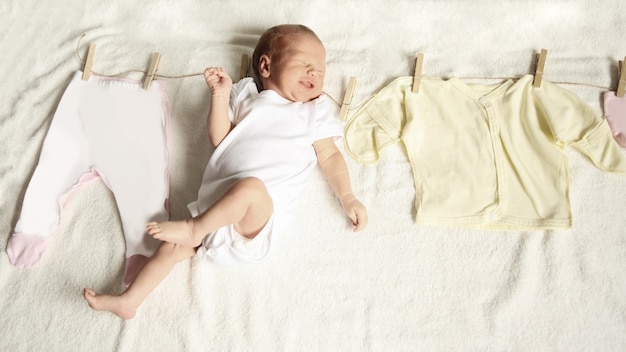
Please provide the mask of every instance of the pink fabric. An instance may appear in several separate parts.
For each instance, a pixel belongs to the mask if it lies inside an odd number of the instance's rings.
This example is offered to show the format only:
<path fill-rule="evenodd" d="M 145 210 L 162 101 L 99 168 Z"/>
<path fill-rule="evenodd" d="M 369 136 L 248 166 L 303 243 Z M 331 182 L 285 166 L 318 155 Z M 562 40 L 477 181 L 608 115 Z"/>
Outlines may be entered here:
<path fill-rule="evenodd" d="M 9 240 L 7 251 L 11 263 L 17 267 L 22 268 L 30 268 L 36 264 L 48 247 L 48 241 L 44 238 L 22 234 L 14 234 Z"/>
<path fill-rule="evenodd" d="M 621 146 L 626 147 L 626 97 L 617 97 L 613 91 L 609 91 L 604 94 L 604 112 L 608 123 L 615 139 Z"/>

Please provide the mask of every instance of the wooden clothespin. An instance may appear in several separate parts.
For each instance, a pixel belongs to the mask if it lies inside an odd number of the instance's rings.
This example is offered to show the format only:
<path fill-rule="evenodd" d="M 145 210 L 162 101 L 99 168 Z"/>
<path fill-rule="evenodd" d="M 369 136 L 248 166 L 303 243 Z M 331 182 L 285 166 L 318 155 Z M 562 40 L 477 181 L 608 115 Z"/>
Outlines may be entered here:
<path fill-rule="evenodd" d="M 626 86 L 626 58 L 625 56 L 624 61 L 619 61 L 619 68 L 618 87 L 616 92 L 616 96 L 619 97 L 624 97 Z"/>
<path fill-rule="evenodd" d="M 250 65 L 250 59 L 248 55 L 247 54 L 243 54 L 242 57 L 240 73 L 240 79 L 242 79 L 246 77 L 248 77 Z"/>
<path fill-rule="evenodd" d="M 533 87 L 539 88 L 541 86 L 542 78 L 543 78 L 544 68 L 547 56 L 547 50 L 545 49 L 541 49 L 541 53 L 538 56 L 538 58 L 536 70 L 533 82 Z"/>
<path fill-rule="evenodd" d="M 341 107 L 339 116 L 342 121 L 346 121 L 354 91 L 355 90 L 356 82 L 356 77 L 350 77 L 347 89 L 343 99 L 342 105 Z"/>
<path fill-rule="evenodd" d="M 160 53 L 156 52 L 155 52 L 152 57 L 149 68 L 148 73 L 147 73 L 143 83 L 143 89 L 149 89 L 151 83 L 155 77 L 160 61 L 161 57 Z"/>
<path fill-rule="evenodd" d="M 91 73 L 95 53 L 96 45 L 94 44 L 90 44 L 88 51 L 87 56 L 83 70 L 82 79 L 83 80 L 88 80 L 89 77 Z"/>
<path fill-rule="evenodd" d="M 423 59 L 424 55 L 422 53 L 418 53 L 418 54 L 415 61 L 415 70 L 413 78 L 412 89 L 412 93 L 417 93 L 419 92 L 419 88 L 421 81 L 422 75 L 422 71 Z"/>

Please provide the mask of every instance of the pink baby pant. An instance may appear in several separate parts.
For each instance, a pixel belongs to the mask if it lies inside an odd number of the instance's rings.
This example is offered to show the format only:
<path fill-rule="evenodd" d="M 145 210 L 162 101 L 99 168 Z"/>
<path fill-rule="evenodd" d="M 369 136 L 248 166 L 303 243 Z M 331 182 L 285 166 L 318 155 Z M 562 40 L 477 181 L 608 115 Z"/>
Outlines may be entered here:
<path fill-rule="evenodd" d="M 604 113 L 615 139 L 622 147 L 626 147 L 626 97 L 617 97 L 614 91 L 607 91 L 604 95 Z"/>
<path fill-rule="evenodd" d="M 163 221 L 169 218 L 167 207 L 169 191 L 169 104 L 163 81 L 153 81 L 149 89 L 145 91 L 137 81 L 110 79 L 93 75 L 86 81 L 81 80 L 81 73 L 77 72 L 68 86 L 58 106 L 43 144 L 38 164 L 27 188 L 19 219 L 7 248 L 10 260 L 16 267 L 29 268 L 36 264 L 41 258 L 47 247 L 50 237 L 58 226 L 68 195 L 90 180 L 100 178 L 113 193 L 122 224 L 126 243 L 127 269 L 125 279 L 128 275 L 129 262 L 143 261 L 144 257 L 152 255 L 160 243 L 145 232 L 145 224 L 150 221 Z M 105 228 L 93 231 L 105 235 L 109 230 Z M 91 211 L 87 216 L 95 216 Z"/>

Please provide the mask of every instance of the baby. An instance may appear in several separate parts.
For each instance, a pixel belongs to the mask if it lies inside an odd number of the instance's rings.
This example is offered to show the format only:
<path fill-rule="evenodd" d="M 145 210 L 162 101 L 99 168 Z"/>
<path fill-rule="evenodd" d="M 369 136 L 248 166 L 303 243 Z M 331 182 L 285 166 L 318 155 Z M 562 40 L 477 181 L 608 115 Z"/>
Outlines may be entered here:
<path fill-rule="evenodd" d="M 342 130 L 336 117 L 332 114 L 329 100 L 322 93 L 325 71 L 325 48 L 315 33 L 303 25 L 279 25 L 268 30 L 261 36 L 253 54 L 254 69 L 263 89 L 259 93 L 252 78 L 246 78 L 233 85 L 232 80 L 224 70 L 219 68 L 206 68 L 204 76 L 211 93 L 211 103 L 207 121 L 207 131 L 210 142 L 215 148 L 206 168 L 197 201 L 189 205 L 193 217 L 186 220 L 147 224 L 147 233 L 162 241 L 158 250 L 144 265 L 126 291 L 119 295 L 98 294 L 93 289 L 84 289 L 84 297 L 92 309 L 109 311 L 124 319 L 131 319 L 145 298 L 168 274 L 174 265 L 195 255 L 222 264 L 259 261 L 267 255 L 273 236 L 278 236 L 284 228 L 312 169 L 317 164 L 357 232 L 367 225 L 367 210 L 354 196 L 345 160 L 335 144 L 334 138 L 342 135 Z"/>

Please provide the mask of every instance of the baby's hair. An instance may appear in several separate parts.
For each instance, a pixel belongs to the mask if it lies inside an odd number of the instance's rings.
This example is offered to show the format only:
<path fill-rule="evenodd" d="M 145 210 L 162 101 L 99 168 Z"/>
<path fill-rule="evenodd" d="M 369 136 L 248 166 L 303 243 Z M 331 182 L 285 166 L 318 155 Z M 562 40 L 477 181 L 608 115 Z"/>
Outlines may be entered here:
<path fill-rule="evenodd" d="M 298 24 L 285 24 L 272 27 L 265 31 L 260 37 L 253 53 L 252 62 L 253 69 L 256 76 L 260 78 L 259 67 L 260 57 L 265 54 L 271 59 L 274 60 L 281 56 L 283 47 L 280 42 L 285 38 L 294 35 L 309 35 L 321 42 L 318 36 L 311 29 L 306 26 Z"/>

